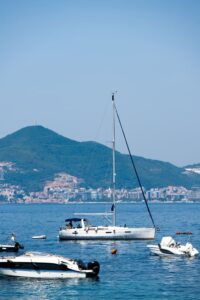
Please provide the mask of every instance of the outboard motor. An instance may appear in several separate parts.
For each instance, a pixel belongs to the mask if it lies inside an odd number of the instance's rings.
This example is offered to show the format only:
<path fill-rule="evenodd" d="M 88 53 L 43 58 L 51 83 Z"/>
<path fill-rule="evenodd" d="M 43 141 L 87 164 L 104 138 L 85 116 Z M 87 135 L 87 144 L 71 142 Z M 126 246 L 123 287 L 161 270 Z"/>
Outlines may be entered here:
<path fill-rule="evenodd" d="M 91 261 L 93 262 L 89 262 L 87 267 L 88 269 L 93 271 L 94 275 L 97 276 L 100 270 L 100 264 L 96 261 Z"/>
<path fill-rule="evenodd" d="M 24 249 L 24 246 L 19 243 L 20 242 L 15 242 L 15 246 L 17 250 L 20 249 Z"/>

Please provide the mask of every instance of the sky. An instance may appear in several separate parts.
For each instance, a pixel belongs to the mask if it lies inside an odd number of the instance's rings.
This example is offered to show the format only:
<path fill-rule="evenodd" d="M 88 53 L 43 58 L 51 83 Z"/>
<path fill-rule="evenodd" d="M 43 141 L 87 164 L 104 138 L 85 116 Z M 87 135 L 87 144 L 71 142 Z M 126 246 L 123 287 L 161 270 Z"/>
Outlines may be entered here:
<path fill-rule="evenodd" d="M 47 0 L 0 0 L 0 109 L 1 115 L 0 138 L 27 126 L 34 125 L 41 125 L 69 138 L 78 141 L 97 141 L 110 147 L 112 138 L 112 111 L 111 94 L 115 92 L 116 105 L 127 137 L 132 154 L 147 158 L 165 161 L 181 166 L 200 162 L 200 141 L 199 137 L 200 119 L 200 1 L 170 0 L 166 1 L 158 0 Z M 117 126 L 116 139 L 116 148 L 123 153 L 127 152 L 121 133 Z"/>

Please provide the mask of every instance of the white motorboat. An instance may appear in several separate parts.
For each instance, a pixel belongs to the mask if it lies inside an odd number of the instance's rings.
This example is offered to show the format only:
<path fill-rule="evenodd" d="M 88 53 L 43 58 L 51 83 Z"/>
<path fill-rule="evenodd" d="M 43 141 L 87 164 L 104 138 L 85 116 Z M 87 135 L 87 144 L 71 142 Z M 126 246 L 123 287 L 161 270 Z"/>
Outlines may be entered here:
<path fill-rule="evenodd" d="M 182 256 L 193 257 L 199 254 L 198 250 L 195 248 L 193 246 L 190 242 L 188 242 L 184 245 L 176 242 L 171 236 L 166 236 L 162 238 L 160 244 L 156 245 L 147 245 L 147 246 L 150 250 L 152 254 L 162 256 L 169 256 L 173 255 Z"/>
<path fill-rule="evenodd" d="M 8 244 L 4 244 L 0 245 L 0 252 L 18 252 L 20 248 L 21 249 L 25 249 L 23 248 L 25 247 L 18 242 L 16 242 L 12 245 Z"/>
<path fill-rule="evenodd" d="M 16 240 L 16 236 L 13 232 L 11 235 L 11 238 L 10 238 L 12 242 L 12 244 L 0 244 L 0 252 L 18 252 L 20 248 L 21 249 L 24 249 L 24 246 L 18 242 Z"/>
<path fill-rule="evenodd" d="M 95 277 L 99 274 L 100 267 L 99 263 L 96 261 L 89 262 L 86 266 L 81 260 L 76 260 L 67 258 L 57 255 L 42 253 L 38 252 L 28 252 L 22 255 L 16 256 L 0 257 L 0 275 L 31 278 L 45 278 L 49 279 L 58 278 L 78 278 Z"/>
<path fill-rule="evenodd" d="M 151 240 L 155 238 L 155 234 L 156 230 L 153 218 L 150 211 L 140 179 L 138 174 L 127 142 L 115 104 L 114 98 L 114 94 L 112 95 L 113 113 L 113 145 L 112 149 L 113 159 L 113 176 L 112 181 L 113 185 L 112 194 L 112 201 L 113 199 L 112 207 L 110 212 L 102 213 L 83 213 L 78 215 L 83 216 L 80 218 L 75 218 L 67 219 L 65 226 L 61 227 L 59 231 L 59 239 L 62 240 Z M 153 225 L 152 227 L 136 227 L 116 226 L 116 211 L 115 188 L 115 179 L 116 175 L 115 158 L 115 117 L 117 116 L 127 147 L 132 165 L 136 175 L 147 209 Z M 108 226 L 99 226 L 89 225 L 88 220 L 83 217 L 85 215 L 93 215 L 97 216 L 102 215 L 108 218 L 108 216 L 112 216 L 112 225 Z"/>

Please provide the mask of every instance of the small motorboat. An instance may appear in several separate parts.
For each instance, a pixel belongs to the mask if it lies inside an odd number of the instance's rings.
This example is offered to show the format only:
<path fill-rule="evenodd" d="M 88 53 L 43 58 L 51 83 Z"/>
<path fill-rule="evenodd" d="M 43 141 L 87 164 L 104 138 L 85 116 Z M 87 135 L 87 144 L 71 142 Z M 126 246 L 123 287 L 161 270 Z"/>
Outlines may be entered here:
<path fill-rule="evenodd" d="M 0 245 L 0 252 L 18 252 L 20 248 L 21 249 L 24 249 L 24 246 L 19 243 L 20 242 L 15 242 L 14 245 Z"/>
<path fill-rule="evenodd" d="M 32 239 L 46 239 L 47 238 L 46 235 L 39 235 L 35 236 L 32 236 Z"/>
<path fill-rule="evenodd" d="M 10 238 L 12 242 L 12 244 L 0 244 L 0 252 L 18 252 L 20 248 L 21 249 L 24 249 L 24 246 L 20 244 L 20 243 L 16 241 L 16 236 L 13 232 L 11 235 L 11 238 Z"/>
<path fill-rule="evenodd" d="M 11 257 L 0 257 L 0 275 L 20 277 L 33 278 L 53 278 L 51 279 L 58 278 L 60 279 L 65 278 L 76 278 L 97 277 L 100 270 L 100 264 L 96 261 L 89 262 L 86 266 L 81 260 L 72 259 L 57 255 L 43 253 L 37 252 L 28 252 L 22 255 Z"/>
<path fill-rule="evenodd" d="M 168 256 L 175 255 L 180 256 L 193 257 L 199 254 L 198 250 L 195 248 L 193 246 L 190 242 L 188 242 L 184 245 L 176 242 L 171 236 L 166 236 L 162 238 L 160 244 L 156 245 L 147 245 L 147 246 L 150 250 L 152 254 L 162 256 Z M 183 233 L 181 234 L 186 234 L 184 233 Z"/>

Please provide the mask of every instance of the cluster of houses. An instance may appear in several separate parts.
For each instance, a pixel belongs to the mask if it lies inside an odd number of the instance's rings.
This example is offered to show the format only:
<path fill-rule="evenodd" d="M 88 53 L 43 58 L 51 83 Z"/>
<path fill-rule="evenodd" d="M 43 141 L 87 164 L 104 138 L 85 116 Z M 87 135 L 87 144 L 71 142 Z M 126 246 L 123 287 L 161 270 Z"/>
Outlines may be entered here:
<path fill-rule="evenodd" d="M 54 180 L 46 182 L 42 192 L 32 192 L 28 194 L 19 186 L 6 184 L 1 178 L 0 185 L 0 203 L 61 203 L 74 202 L 107 201 L 112 200 L 112 188 L 105 189 L 101 188 L 94 189 L 81 187 L 81 180 L 74 176 L 64 173 L 60 173 L 55 176 Z M 189 202 L 200 201 L 200 187 L 195 187 L 189 190 L 181 186 L 167 186 L 169 187 L 156 188 L 152 188 L 148 190 L 144 189 L 147 200 L 157 202 L 155 201 L 164 202 Z M 140 188 L 135 188 L 133 189 L 116 189 L 116 199 L 119 201 L 142 201 L 143 199 Z M 8 167 L 13 167 L 9 165 Z"/>

